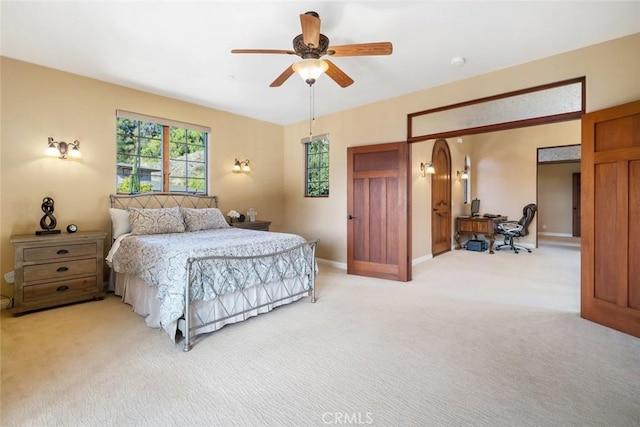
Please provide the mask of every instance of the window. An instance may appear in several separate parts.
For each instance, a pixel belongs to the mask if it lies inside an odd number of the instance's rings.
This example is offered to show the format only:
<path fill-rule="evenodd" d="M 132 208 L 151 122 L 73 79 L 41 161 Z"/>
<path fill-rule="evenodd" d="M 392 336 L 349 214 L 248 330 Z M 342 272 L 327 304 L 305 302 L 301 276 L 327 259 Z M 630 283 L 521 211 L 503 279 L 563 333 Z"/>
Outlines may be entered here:
<path fill-rule="evenodd" d="M 207 194 L 207 140 L 209 129 L 201 126 L 161 119 L 118 110 L 117 115 L 116 137 L 117 167 L 116 181 L 117 193 L 133 194 L 151 192 L 183 192 Z"/>
<path fill-rule="evenodd" d="M 321 135 L 310 141 L 304 142 L 305 147 L 306 169 L 305 197 L 329 197 L 329 140 L 328 135 Z"/>
<path fill-rule="evenodd" d="M 552 123 L 581 118 L 586 108 L 585 86 L 587 77 L 580 77 L 487 97 L 408 114 L 408 141 L 413 142 L 498 131 L 536 125 Z"/>

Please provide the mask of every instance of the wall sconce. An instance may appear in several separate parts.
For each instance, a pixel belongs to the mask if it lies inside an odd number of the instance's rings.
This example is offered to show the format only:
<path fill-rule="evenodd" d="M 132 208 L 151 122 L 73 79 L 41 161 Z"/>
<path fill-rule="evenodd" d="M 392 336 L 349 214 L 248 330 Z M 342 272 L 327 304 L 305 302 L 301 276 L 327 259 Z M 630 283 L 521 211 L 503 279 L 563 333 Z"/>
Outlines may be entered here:
<path fill-rule="evenodd" d="M 247 173 L 251 172 L 251 169 L 249 160 L 240 161 L 236 158 L 231 172 L 238 173 L 242 172 Z"/>
<path fill-rule="evenodd" d="M 469 180 L 468 167 L 465 167 L 463 171 L 457 171 L 457 175 L 460 180 Z"/>
<path fill-rule="evenodd" d="M 421 163 L 420 165 L 420 169 L 422 173 L 422 177 L 426 177 L 427 174 L 431 175 L 436 173 L 435 169 L 433 166 L 432 162 L 428 162 L 426 163 Z"/>
<path fill-rule="evenodd" d="M 58 157 L 61 159 L 66 159 L 68 158 L 77 160 L 82 158 L 82 155 L 79 149 L 79 141 L 77 140 L 71 143 L 67 143 L 63 141 L 57 142 L 52 137 L 48 137 L 48 146 L 45 151 L 45 155 L 51 157 Z"/>

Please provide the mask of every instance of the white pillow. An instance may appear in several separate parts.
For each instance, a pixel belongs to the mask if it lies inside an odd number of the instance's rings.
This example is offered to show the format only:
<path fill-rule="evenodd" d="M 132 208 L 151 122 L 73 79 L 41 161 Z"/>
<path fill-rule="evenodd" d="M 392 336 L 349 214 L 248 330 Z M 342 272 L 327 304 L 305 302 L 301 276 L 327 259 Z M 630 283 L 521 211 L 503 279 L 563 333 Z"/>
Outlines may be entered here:
<path fill-rule="evenodd" d="M 120 209 L 111 208 L 109 209 L 112 225 L 112 239 L 116 240 L 115 239 L 121 235 L 127 233 L 131 232 L 131 226 L 129 218 L 129 214 L 126 210 Z"/>
<path fill-rule="evenodd" d="M 228 228 L 229 226 L 220 210 L 216 208 L 202 208 L 198 209 L 192 208 L 181 208 L 184 219 L 186 230 L 187 232 L 211 229 Z"/>
<path fill-rule="evenodd" d="M 135 235 L 147 234 L 181 233 L 185 231 L 185 227 L 183 217 L 179 207 L 171 208 L 145 209 L 129 209 L 129 219 L 131 223 L 131 233 Z"/>

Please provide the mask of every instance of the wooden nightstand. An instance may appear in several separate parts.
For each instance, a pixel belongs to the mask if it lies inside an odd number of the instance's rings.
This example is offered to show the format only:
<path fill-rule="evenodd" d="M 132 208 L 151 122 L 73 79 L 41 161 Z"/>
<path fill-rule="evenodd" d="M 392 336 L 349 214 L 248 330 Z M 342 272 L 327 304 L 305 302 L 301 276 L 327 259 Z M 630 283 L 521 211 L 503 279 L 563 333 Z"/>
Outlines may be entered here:
<path fill-rule="evenodd" d="M 12 311 L 14 316 L 27 311 L 51 307 L 68 303 L 92 299 L 100 299 L 104 297 L 103 275 L 103 244 L 107 233 L 101 232 L 80 232 L 76 233 L 40 236 L 32 235 L 11 236 L 10 242 L 15 246 L 15 264 L 14 307 Z"/>
<path fill-rule="evenodd" d="M 269 231 L 269 227 L 272 221 L 265 221 L 257 220 L 253 222 L 248 221 L 242 222 L 234 222 L 230 224 L 232 227 L 249 229 L 256 230 L 265 231 Z"/>

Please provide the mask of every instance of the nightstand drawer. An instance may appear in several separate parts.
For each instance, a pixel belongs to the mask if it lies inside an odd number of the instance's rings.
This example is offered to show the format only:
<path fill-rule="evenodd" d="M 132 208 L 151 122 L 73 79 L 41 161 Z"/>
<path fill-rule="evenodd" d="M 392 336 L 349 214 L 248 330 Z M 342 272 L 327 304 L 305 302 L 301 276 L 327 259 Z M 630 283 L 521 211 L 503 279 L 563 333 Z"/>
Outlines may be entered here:
<path fill-rule="evenodd" d="M 71 257 L 95 256 L 97 251 L 97 245 L 94 243 L 89 243 L 85 244 L 73 244 L 45 247 L 29 248 L 25 248 L 23 252 L 24 262 L 43 260 L 53 260 L 58 258 Z"/>
<path fill-rule="evenodd" d="M 96 274 L 97 270 L 97 263 L 95 258 L 90 259 L 74 260 L 53 263 L 25 266 L 23 270 L 23 281 L 28 282 L 40 280 L 58 280 L 58 278 L 81 275 Z"/>
<path fill-rule="evenodd" d="M 10 240 L 15 249 L 15 259 L 14 306 L 11 311 L 14 316 L 19 316 L 26 312 L 92 299 L 100 299 L 104 298 L 103 274 L 104 252 L 103 242 L 107 234 L 100 231 L 75 232 L 50 235 L 13 235 Z"/>
<path fill-rule="evenodd" d="M 30 302 L 42 299 L 63 297 L 66 295 L 96 292 L 97 288 L 97 278 L 93 275 L 92 277 L 54 282 L 50 282 L 45 284 L 24 286 L 23 289 L 23 302 Z"/>

